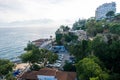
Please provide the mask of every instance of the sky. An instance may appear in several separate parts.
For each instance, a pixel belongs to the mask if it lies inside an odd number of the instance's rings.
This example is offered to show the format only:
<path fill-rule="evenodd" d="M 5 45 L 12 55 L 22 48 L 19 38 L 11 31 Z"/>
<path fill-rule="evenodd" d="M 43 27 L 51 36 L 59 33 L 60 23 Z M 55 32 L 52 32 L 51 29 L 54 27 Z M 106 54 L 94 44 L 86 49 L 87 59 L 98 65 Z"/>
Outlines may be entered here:
<path fill-rule="evenodd" d="M 85 19 L 96 16 L 95 15 L 95 11 L 97 7 L 104 3 L 116 2 L 117 6 L 116 4 L 117 13 L 119 13 L 120 11 L 120 1 L 118 0 L 0 0 L 0 27 L 34 27 L 57 27 L 61 25 L 71 25 L 80 18 L 83 19 Z"/>

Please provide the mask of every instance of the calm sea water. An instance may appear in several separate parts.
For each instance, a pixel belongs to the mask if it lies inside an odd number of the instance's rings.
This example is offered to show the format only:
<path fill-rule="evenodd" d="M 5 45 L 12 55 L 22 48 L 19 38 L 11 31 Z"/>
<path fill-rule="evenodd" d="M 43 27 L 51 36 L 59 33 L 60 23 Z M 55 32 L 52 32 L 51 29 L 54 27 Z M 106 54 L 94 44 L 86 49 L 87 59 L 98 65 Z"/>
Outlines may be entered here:
<path fill-rule="evenodd" d="M 24 49 L 26 46 L 29 40 L 30 41 L 31 41 L 42 38 L 49 38 L 51 34 L 53 37 L 56 30 L 55 28 L 40 28 L 36 27 L 38 28 L 0 28 L 0 58 L 11 59 L 18 56 L 23 53 L 24 53 Z"/>

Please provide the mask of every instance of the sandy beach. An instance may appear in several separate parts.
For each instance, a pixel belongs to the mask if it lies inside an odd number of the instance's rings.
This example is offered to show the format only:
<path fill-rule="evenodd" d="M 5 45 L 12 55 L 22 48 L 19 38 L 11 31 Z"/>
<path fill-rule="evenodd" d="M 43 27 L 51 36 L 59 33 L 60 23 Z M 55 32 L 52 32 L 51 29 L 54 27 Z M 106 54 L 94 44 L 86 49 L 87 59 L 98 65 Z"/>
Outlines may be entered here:
<path fill-rule="evenodd" d="M 27 68 L 28 66 L 29 68 L 29 64 L 27 63 L 18 63 L 20 64 L 15 64 L 15 66 L 14 70 L 19 70 L 17 69 L 23 70 Z"/>

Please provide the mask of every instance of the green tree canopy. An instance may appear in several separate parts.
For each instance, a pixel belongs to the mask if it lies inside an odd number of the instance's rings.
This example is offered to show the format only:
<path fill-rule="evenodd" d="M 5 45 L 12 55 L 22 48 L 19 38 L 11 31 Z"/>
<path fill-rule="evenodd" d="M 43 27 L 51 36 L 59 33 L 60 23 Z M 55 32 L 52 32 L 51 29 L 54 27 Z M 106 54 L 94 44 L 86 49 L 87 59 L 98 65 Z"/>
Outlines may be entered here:
<path fill-rule="evenodd" d="M 75 56 L 77 61 L 81 60 L 82 59 L 88 55 L 87 51 L 88 47 L 87 49 L 88 45 L 88 41 L 84 40 L 82 41 L 77 42 L 77 44 L 72 44 L 68 46 L 70 53 L 70 54 Z"/>
<path fill-rule="evenodd" d="M 21 60 L 26 63 L 28 62 L 29 64 L 42 63 L 40 62 L 44 63 L 44 66 L 47 62 L 51 63 L 55 62 L 58 58 L 57 54 L 55 54 L 45 49 L 34 48 L 30 51 L 28 51 L 20 56 Z"/>
<path fill-rule="evenodd" d="M 108 18 L 112 18 L 110 17 L 114 16 L 114 11 L 108 11 L 110 12 L 106 13 L 106 15 Z"/>
<path fill-rule="evenodd" d="M 5 76 L 6 75 L 13 70 L 13 68 L 14 64 L 8 60 L 2 59 L 0 59 L 0 76 Z"/>
<path fill-rule="evenodd" d="M 98 80 L 106 80 L 110 77 L 109 76 L 107 73 L 103 72 L 100 66 L 92 59 L 88 58 L 85 58 L 81 60 L 76 64 L 76 67 L 79 79 L 82 80 L 91 80 L 89 79 L 93 80 L 97 80 L 97 76 L 98 78 Z"/>
<path fill-rule="evenodd" d="M 72 29 L 75 30 L 85 30 L 86 29 L 85 24 L 86 24 L 86 20 L 84 19 L 80 19 L 74 23 Z"/>
<path fill-rule="evenodd" d="M 120 36 L 120 24 L 118 23 L 116 24 L 114 24 L 109 27 L 110 32 L 114 34 L 116 34 Z"/>
<path fill-rule="evenodd" d="M 58 45 L 62 45 L 63 35 L 64 34 L 58 33 L 60 34 L 56 33 L 55 36 L 56 34 L 56 41 Z"/>
<path fill-rule="evenodd" d="M 17 80 L 10 71 L 6 76 L 5 79 L 8 80 Z"/>
<path fill-rule="evenodd" d="M 67 26 L 61 25 L 60 28 L 63 29 L 64 33 L 66 31 L 69 31 L 71 29 Z"/>
<path fill-rule="evenodd" d="M 119 63 L 120 59 L 120 53 L 119 55 L 120 51 L 120 48 L 119 50 L 120 45 L 120 41 L 116 41 L 112 40 L 109 44 L 109 42 L 105 42 L 102 40 L 100 39 L 102 38 L 95 38 L 92 42 L 92 50 L 95 56 L 96 56 L 104 63 L 105 67 L 111 71 L 112 72 L 120 73 L 120 68 L 118 67 L 120 67 Z"/>
<path fill-rule="evenodd" d="M 26 48 L 24 48 L 25 51 L 29 51 L 33 49 L 33 48 L 37 48 L 33 43 L 29 41 Z"/>
<path fill-rule="evenodd" d="M 75 65 L 71 64 L 73 63 L 65 62 L 65 65 L 63 67 L 64 71 L 76 71 Z"/>

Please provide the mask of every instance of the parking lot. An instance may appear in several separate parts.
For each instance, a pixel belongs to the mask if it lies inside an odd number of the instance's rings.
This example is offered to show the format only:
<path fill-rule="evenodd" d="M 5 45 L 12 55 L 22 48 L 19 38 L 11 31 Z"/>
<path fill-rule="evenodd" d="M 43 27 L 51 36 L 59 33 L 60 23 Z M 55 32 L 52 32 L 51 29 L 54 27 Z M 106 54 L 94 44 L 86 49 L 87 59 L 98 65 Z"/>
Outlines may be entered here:
<path fill-rule="evenodd" d="M 67 52 L 61 52 L 56 54 L 58 54 L 58 60 L 55 60 L 57 61 L 53 64 L 49 64 L 46 66 L 51 67 L 57 68 L 63 70 L 63 66 L 64 66 L 66 59 L 68 61 L 70 57 L 69 53 Z"/>
<path fill-rule="evenodd" d="M 68 61 L 69 61 L 69 57 L 70 57 L 69 53 L 60 53 L 58 54 L 63 54 L 64 55 L 63 59 L 61 63 L 60 69 L 62 69 L 62 68 L 65 64 L 66 59 Z"/>

